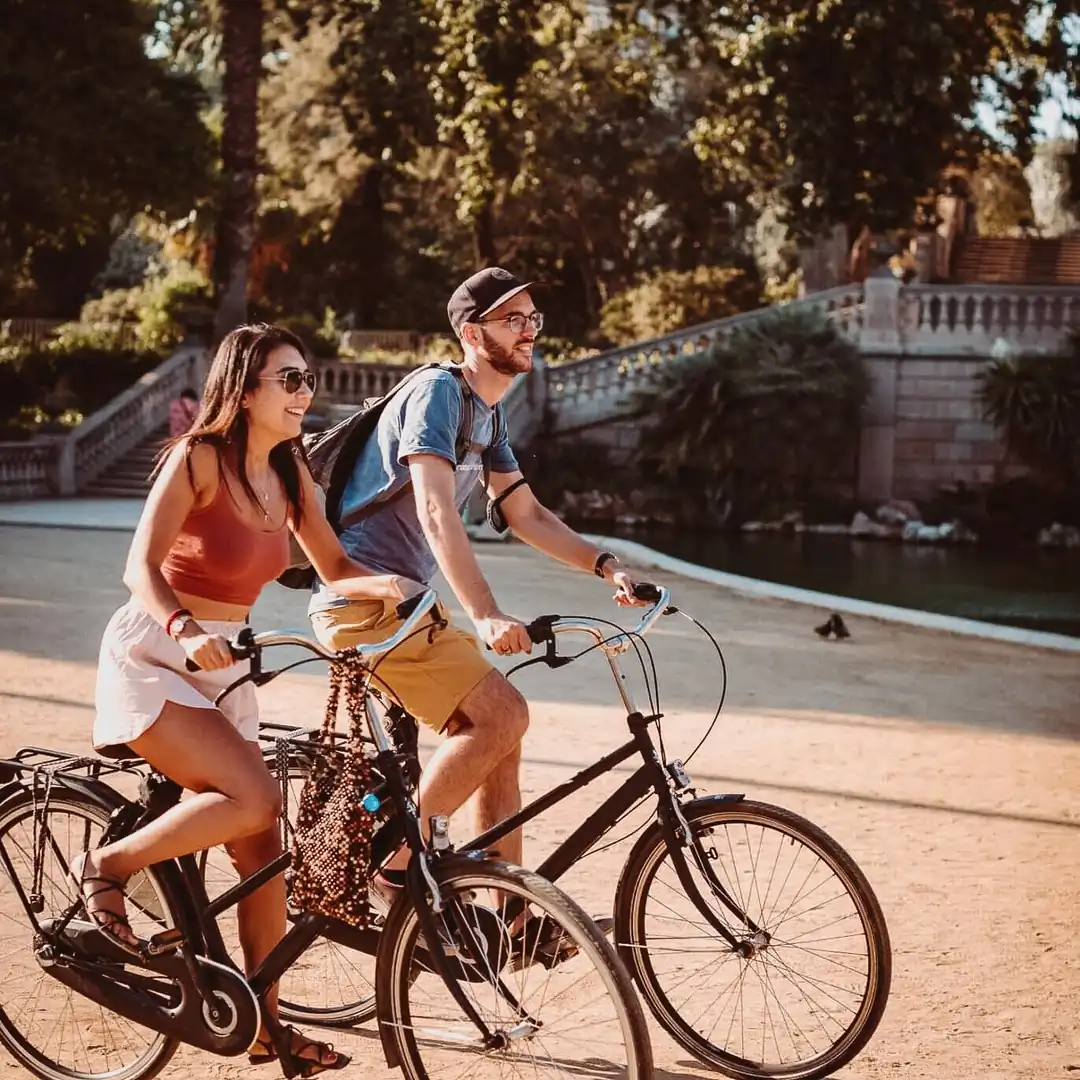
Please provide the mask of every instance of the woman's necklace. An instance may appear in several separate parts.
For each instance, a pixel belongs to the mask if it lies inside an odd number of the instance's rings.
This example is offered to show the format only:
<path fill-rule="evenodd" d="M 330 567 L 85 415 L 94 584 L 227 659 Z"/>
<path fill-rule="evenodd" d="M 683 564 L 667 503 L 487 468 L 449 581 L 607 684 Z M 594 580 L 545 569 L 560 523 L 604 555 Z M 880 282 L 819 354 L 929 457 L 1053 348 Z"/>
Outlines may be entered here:
<path fill-rule="evenodd" d="M 263 503 L 262 510 L 264 516 L 264 520 L 269 521 L 270 517 L 268 503 L 269 505 L 272 472 L 267 473 L 266 482 L 266 487 L 262 490 L 257 489 L 257 492 L 261 498 Z"/>

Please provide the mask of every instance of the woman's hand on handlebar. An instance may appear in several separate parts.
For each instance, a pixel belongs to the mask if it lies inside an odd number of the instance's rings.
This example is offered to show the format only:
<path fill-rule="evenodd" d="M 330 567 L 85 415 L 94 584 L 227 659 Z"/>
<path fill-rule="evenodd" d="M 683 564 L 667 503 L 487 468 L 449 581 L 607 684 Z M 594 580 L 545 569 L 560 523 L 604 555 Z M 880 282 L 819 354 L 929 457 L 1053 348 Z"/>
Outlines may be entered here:
<path fill-rule="evenodd" d="M 227 638 L 217 634 L 208 634 L 197 628 L 196 632 L 182 634 L 177 640 L 187 657 L 189 671 L 194 667 L 204 671 L 218 670 L 232 666 L 237 662 L 233 655 Z"/>

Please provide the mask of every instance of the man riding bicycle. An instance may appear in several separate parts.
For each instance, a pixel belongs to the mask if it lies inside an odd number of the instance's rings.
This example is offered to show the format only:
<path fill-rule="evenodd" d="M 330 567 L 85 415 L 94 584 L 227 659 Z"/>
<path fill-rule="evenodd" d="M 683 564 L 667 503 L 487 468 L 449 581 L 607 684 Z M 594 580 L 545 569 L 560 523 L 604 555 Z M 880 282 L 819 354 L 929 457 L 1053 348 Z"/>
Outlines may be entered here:
<path fill-rule="evenodd" d="M 393 573 L 427 584 L 440 569 L 476 628 L 476 636 L 453 624 L 412 638 L 379 663 L 377 677 L 413 716 L 446 737 L 423 772 L 419 791 L 420 817 L 426 826 L 432 815 L 450 815 L 473 796 L 474 826 L 480 833 L 520 809 L 521 743 L 529 723 L 526 700 L 485 657 L 477 638 L 499 655 L 529 653 L 532 645 L 523 623 L 501 611 L 473 553 L 460 513 L 484 472 L 488 494 L 517 538 L 552 558 L 617 586 L 616 603 L 631 606 L 634 582 L 612 553 L 598 550 L 539 503 L 519 472 L 499 403 L 518 375 L 531 370 L 534 342 L 544 323 L 525 282 L 496 266 L 475 273 L 457 288 L 448 302 L 448 317 L 464 353 L 459 370 L 433 368 L 419 373 L 387 406 L 359 457 L 343 493 L 340 516 L 348 524 L 339 538 L 347 553 L 375 571 Z M 319 581 L 308 609 L 316 636 L 325 647 L 337 649 L 390 636 L 398 623 L 394 603 L 344 599 Z M 384 894 L 403 885 L 407 852 L 401 851 L 375 879 L 375 888 Z M 459 461 L 456 449 L 466 393 L 472 397 L 472 431 L 464 433 L 467 451 Z M 523 861 L 520 829 L 504 838 L 500 857 L 517 865 Z"/>

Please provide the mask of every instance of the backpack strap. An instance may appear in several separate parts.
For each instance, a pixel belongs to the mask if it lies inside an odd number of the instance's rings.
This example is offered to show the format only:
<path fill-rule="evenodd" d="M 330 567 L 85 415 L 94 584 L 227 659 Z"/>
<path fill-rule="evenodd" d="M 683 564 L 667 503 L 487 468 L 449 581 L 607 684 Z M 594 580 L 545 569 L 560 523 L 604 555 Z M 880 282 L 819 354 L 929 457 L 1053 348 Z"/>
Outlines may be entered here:
<path fill-rule="evenodd" d="M 451 371 L 455 376 L 462 391 L 462 413 L 455 445 L 455 466 L 464 461 L 473 444 L 471 439 L 475 414 L 475 406 L 473 392 L 459 366 L 432 363 L 414 370 L 390 391 L 379 405 L 380 411 L 385 405 L 387 400 L 400 389 L 420 371 L 438 368 Z M 351 516 L 348 525 L 355 524 L 365 519 L 375 512 L 395 502 L 407 494 L 411 487 L 411 477 L 407 477 L 401 488 L 388 498 L 374 501 L 357 513 Z M 488 456 L 486 448 L 482 456 L 484 464 L 484 484 L 486 489 L 489 476 Z M 498 431 L 498 406 L 493 423 L 493 443 Z M 340 533 L 347 526 L 340 522 L 336 530 Z"/>

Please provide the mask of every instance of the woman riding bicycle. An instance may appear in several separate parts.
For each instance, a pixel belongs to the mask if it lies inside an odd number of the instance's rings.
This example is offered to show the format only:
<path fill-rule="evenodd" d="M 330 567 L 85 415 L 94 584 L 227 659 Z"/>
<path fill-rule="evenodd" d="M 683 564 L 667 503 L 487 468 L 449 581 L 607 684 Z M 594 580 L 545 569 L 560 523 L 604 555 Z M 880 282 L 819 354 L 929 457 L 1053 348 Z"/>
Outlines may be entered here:
<path fill-rule="evenodd" d="M 128 555 L 124 581 L 132 596 L 111 618 L 100 647 L 93 743 L 99 754 L 140 757 L 193 795 L 129 837 L 90 852 L 74 865 L 89 916 L 113 943 L 138 956 L 143 948 L 126 919 L 123 887 L 132 874 L 154 863 L 224 844 L 242 878 L 260 869 L 280 853 L 278 785 L 265 766 L 257 741 L 260 720 L 254 687 L 247 683 L 215 708 L 214 697 L 239 675 L 226 640 L 242 627 L 263 586 L 288 566 L 290 529 L 322 578 L 347 597 L 402 600 L 413 591 L 404 578 L 372 574 L 346 556 L 322 513 L 304 511 L 318 506 L 314 484 L 300 448 L 301 423 L 316 388 L 301 341 L 284 329 L 260 325 L 238 327 L 221 342 L 208 375 L 199 414 L 190 432 L 172 441 L 163 456 Z M 247 972 L 254 971 L 286 931 L 285 884 L 280 874 L 238 905 L 239 931 Z M 343 1067 L 348 1059 L 329 1046 L 293 1033 L 294 1055 L 306 1064 L 303 1076 Z M 277 1055 L 264 1027 L 251 1062 L 273 1061 Z M 196 674 L 185 670 L 188 659 L 199 665 Z M 269 1009 L 276 1010 L 276 990 L 268 998 Z"/>

